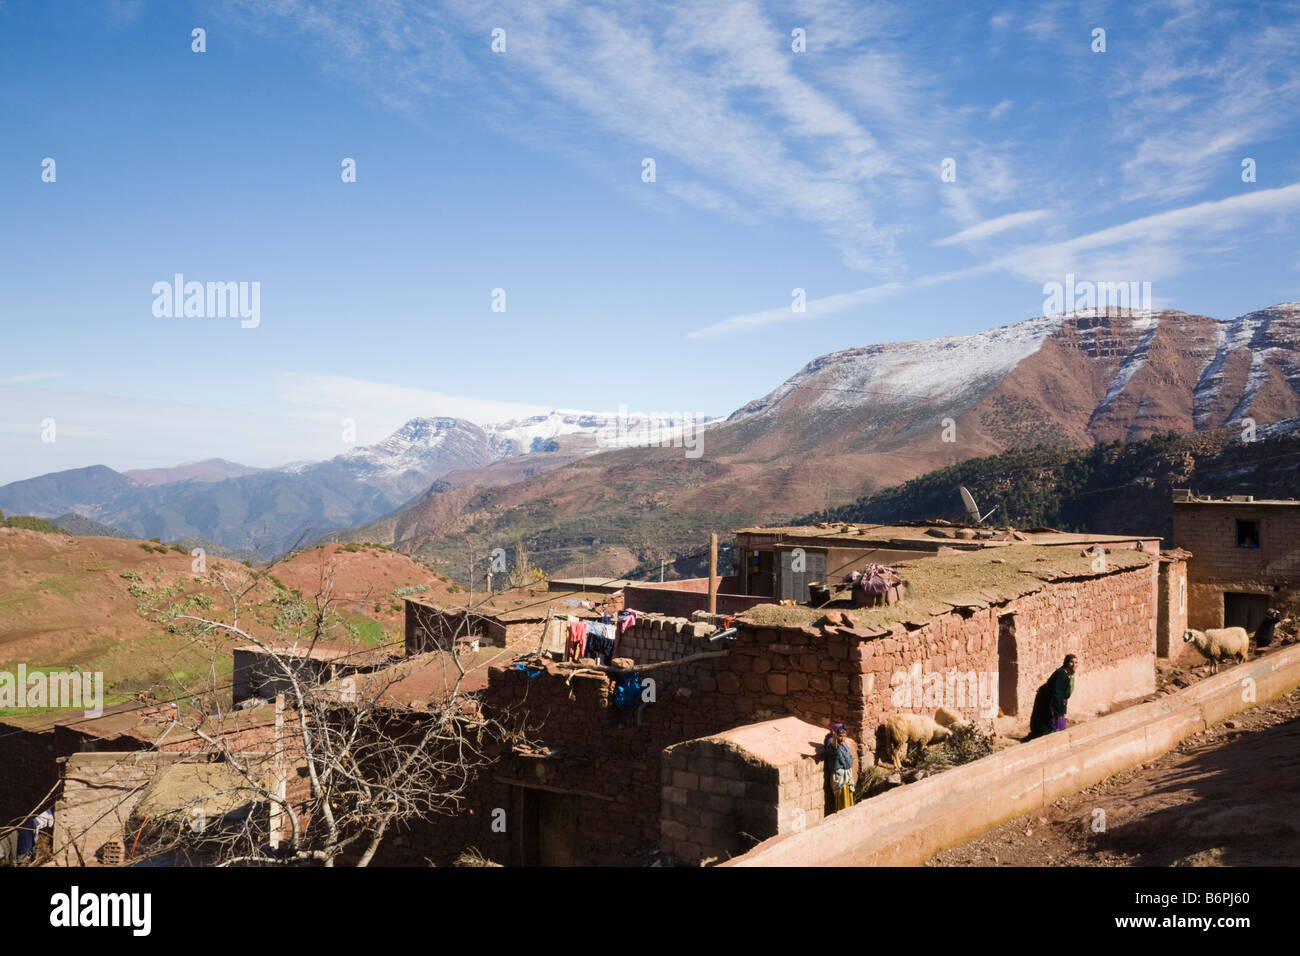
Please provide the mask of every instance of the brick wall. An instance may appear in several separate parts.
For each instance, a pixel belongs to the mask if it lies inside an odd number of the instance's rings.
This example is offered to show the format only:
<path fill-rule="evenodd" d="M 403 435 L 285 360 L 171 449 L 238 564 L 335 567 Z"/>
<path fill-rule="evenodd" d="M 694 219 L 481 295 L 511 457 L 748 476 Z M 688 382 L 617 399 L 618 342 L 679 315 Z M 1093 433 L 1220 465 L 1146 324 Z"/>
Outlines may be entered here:
<path fill-rule="evenodd" d="M 492 667 L 484 709 L 514 726 L 531 728 L 529 738 L 553 751 L 549 757 L 509 756 L 494 769 L 493 778 L 519 790 L 531 787 L 568 794 L 577 806 L 583 822 L 577 833 L 579 860 L 594 865 L 643 861 L 658 842 L 660 799 L 660 753 L 671 744 L 714 733 L 740 723 L 730 702 L 699 692 L 697 680 L 676 677 L 674 667 L 656 671 L 656 701 L 643 709 L 641 726 L 617 727 L 619 713 L 612 703 L 613 682 L 603 674 L 568 675 L 553 667 L 532 678 L 512 667 Z M 484 791 L 480 798 L 498 802 L 477 807 L 478 828 L 468 827 L 463 838 L 502 863 L 520 860 L 518 794 Z M 506 809 L 507 831 L 494 833 L 490 825 L 492 809 Z M 457 825 L 465 827 L 469 813 Z"/>
<path fill-rule="evenodd" d="M 1189 612 L 1187 626 L 1199 629 L 1222 627 L 1224 623 L 1223 593 L 1230 592 L 1272 594 L 1277 588 L 1290 586 L 1300 579 L 1300 550 L 1294 543 L 1300 539 L 1300 502 L 1294 506 L 1215 502 L 1210 503 L 1174 502 L 1174 545 L 1194 553 L 1188 564 Z M 1237 548 L 1236 523 L 1238 519 L 1259 522 L 1259 548 Z"/>
<path fill-rule="evenodd" d="M 1188 625 L 1188 611 L 1190 594 L 1188 586 L 1186 561 L 1166 560 L 1159 564 L 1156 651 L 1158 657 L 1170 658 L 1178 655 L 1182 651 L 1183 634 Z"/>
<path fill-rule="evenodd" d="M 671 861 L 690 864 L 726 859 L 750 848 L 755 842 L 784 833 L 797 832 L 820 821 L 830 811 L 825 762 L 821 747 L 825 730 L 792 718 L 744 727 L 735 732 L 679 743 L 665 750 L 662 757 L 662 816 L 660 826 L 660 848 Z M 745 745 L 745 736 L 784 731 L 793 747 L 776 754 L 765 754 Z"/>
<path fill-rule="evenodd" d="M 693 612 L 708 609 L 707 579 L 695 579 L 690 581 L 668 582 L 663 584 L 630 586 L 624 589 L 625 604 L 628 608 L 670 616 L 688 618 Z M 718 593 L 717 598 L 717 612 L 723 614 L 739 614 L 759 604 L 772 603 L 771 597 Z M 702 581 L 704 586 L 702 591 L 697 585 Z"/>
<path fill-rule="evenodd" d="M 523 791 L 530 787 L 564 795 L 583 823 L 572 836 L 574 858 L 590 864 L 642 862 L 662 838 L 659 826 L 666 792 L 660 774 L 665 749 L 761 721 L 794 716 L 820 729 L 842 721 L 869 761 L 880 720 L 899 709 L 935 710 L 927 689 L 939 687 L 943 702 L 974 718 L 991 716 L 981 706 L 997 699 L 999 617 L 1013 615 L 1020 673 L 1015 695 L 1020 713 L 1028 715 L 1036 689 L 1069 652 L 1081 657 L 1071 714 L 1094 712 L 1153 690 L 1156 617 L 1156 567 L 1155 562 L 1102 576 L 1057 581 L 1006 605 L 937 616 L 916 630 L 897 625 L 888 633 L 840 626 L 770 627 L 742 624 L 726 656 L 647 673 L 655 682 L 655 701 L 643 709 L 641 726 L 619 727 L 611 677 L 600 673 L 573 674 L 551 665 L 532 678 L 511 666 L 492 668 L 483 704 L 488 714 L 513 726 L 529 728 L 529 737 L 549 755 L 506 757 L 440 838 L 444 844 L 472 845 L 503 863 L 526 859 Z M 626 635 L 618 653 L 643 662 L 672 659 L 714 648 L 699 626 L 647 618 Z M 727 828 L 718 818 L 680 819 L 667 817 L 689 829 L 672 838 L 706 847 L 698 827 Z M 756 785 L 745 797 L 775 806 L 792 795 L 761 796 L 768 775 L 738 776 L 708 775 Z M 724 815 L 716 782 L 685 804 L 689 810 Z M 920 695 L 895 702 L 891 681 L 934 674 Z M 706 755 L 700 747 L 675 750 L 687 764 L 670 770 L 699 775 L 690 762 Z M 494 810 L 504 810 L 506 830 L 491 828 Z M 759 805 L 732 808 L 752 823 Z M 719 852 L 729 849 L 719 835 L 708 845 Z"/>
<path fill-rule="evenodd" d="M 150 746 L 145 740 L 127 736 L 120 736 L 105 740 L 94 734 L 79 730 L 84 724 L 73 726 L 58 725 L 41 729 L 31 729 L 20 724 L 0 722 L 0 766 L 3 770 L 3 783 L 0 787 L 0 829 L 21 822 L 32 812 L 44 808 L 38 802 L 49 802 L 60 778 L 59 760 L 78 752 L 140 750 Z"/>
<path fill-rule="evenodd" d="M 1085 578 L 1054 582 L 1042 591 L 1020 599 L 1007 609 L 1016 613 L 1016 636 L 1019 671 L 1017 698 L 1020 714 L 1030 714 L 1036 689 L 1061 664 L 1066 654 L 1078 654 L 1079 662 L 1069 709 L 1072 714 L 1090 714 L 1108 710 L 1111 704 L 1144 696 L 1155 690 L 1155 663 L 1157 567 L 1155 563 L 1097 578 Z"/>
<path fill-rule="evenodd" d="M 998 618 L 1004 608 L 988 608 L 965 614 L 955 612 L 933 618 L 928 626 L 909 631 L 900 624 L 890 635 L 861 644 L 858 664 L 866 697 L 861 726 L 855 729 L 859 738 L 874 754 L 876 729 L 885 718 L 899 711 L 933 714 L 939 706 L 947 706 L 972 720 L 989 719 L 987 700 L 996 711 L 998 696 Z"/>
<path fill-rule="evenodd" d="M 639 663 L 647 663 L 680 659 L 694 654 L 721 649 L 720 645 L 707 639 L 715 630 L 713 625 L 688 621 L 682 618 L 659 615 L 642 616 L 617 639 L 616 656 L 630 658 Z"/>

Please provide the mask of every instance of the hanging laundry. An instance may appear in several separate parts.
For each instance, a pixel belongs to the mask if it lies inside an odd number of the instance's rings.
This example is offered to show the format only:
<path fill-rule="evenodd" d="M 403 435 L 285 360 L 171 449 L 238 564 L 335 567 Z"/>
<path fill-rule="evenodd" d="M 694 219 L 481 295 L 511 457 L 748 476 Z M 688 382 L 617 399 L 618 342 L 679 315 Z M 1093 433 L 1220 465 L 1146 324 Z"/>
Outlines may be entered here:
<path fill-rule="evenodd" d="M 647 703 L 642 697 L 643 685 L 638 673 L 633 672 L 621 678 L 614 687 L 613 702 L 618 712 L 617 725 L 620 729 L 626 727 L 627 717 L 635 715 L 638 728 L 641 724 L 642 712 Z"/>
<path fill-rule="evenodd" d="M 595 657 L 600 663 L 608 664 L 614 655 L 616 631 L 613 625 L 596 622 L 588 622 L 586 632 L 587 656 Z"/>
<path fill-rule="evenodd" d="M 599 664 L 608 665 L 614 656 L 615 642 L 613 637 L 589 637 L 587 641 L 587 648 L 586 655 L 595 659 Z"/>
<path fill-rule="evenodd" d="M 585 656 L 587 628 L 587 622 L 580 619 L 572 619 L 569 624 L 568 652 L 571 659 L 576 660 Z"/>
<path fill-rule="evenodd" d="M 631 627 L 635 625 L 638 614 L 638 611 L 626 609 L 618 612 L 618 622 L 617 620 L 618 632 L 621 635 Z"/>

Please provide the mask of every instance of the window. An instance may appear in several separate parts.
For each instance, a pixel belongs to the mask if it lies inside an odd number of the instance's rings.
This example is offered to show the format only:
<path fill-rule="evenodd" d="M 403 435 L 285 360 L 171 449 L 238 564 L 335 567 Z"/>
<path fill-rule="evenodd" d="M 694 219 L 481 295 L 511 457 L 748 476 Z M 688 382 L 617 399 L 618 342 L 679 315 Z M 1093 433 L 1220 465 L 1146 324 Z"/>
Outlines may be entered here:
<path fill-rule="evenodd" d="M 1236 545 L 1240 548 L 1258 548 L 1260 539 L 1259 530 L 1259 522 L 1239 519 L 1236 522 Z"/>

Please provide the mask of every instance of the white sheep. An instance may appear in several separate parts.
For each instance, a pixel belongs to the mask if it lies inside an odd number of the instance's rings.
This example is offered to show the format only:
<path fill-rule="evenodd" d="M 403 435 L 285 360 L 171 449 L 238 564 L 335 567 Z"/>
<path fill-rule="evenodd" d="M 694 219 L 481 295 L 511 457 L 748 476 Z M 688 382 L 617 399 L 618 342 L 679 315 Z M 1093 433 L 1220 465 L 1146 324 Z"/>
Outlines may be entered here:
<path fill-rule="evenodd" d="M 1195 629 L 1186 629 L 1184 635 L 1184 643 L 1190 642 L 1212 662 L 1212 673 L 1217 673 L 1219 662 L 1224 659 L 1234 658 L 1244 663 L 1248 659 L 1249 647 L 1249 637 L 1244 628 L 1237 626 L 1218 629 L 1209 629 L 1203 632 Z"/>
<path fill-rule="evenodd" d="M 945 707 L 940 707 L 935 713 L 934 718 L 937 723 L 954 731 L 965 727 L 970 726 L 970 722 L 955 710 Z"/>
<path fill-rule="evenodd" d="M 883 756 L 888 756 L 895 769 L 900 768 L 902 761 L 906 756 L 910 743 L 915 742 L 924 746 L 945 741 L 952 735 L 952 731 L 938 723 L 931 717 L 921 714 L 896 713 L 885 719 L 881 729 Z"/>

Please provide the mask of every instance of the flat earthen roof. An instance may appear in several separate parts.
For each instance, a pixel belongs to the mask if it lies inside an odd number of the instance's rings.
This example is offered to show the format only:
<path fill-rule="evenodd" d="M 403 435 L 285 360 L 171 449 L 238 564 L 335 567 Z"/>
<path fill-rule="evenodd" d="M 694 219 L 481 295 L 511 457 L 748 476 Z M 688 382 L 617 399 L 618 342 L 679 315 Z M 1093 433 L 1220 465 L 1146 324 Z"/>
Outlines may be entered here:
<path fill-rule="evenodd" d="M 746 753 L 769 765 L 783 766 L 818 754 L 829 728 L 823 728 L 791 716 L 741 726 L 701 739 L 710 743 L 728 746 Z"/>
<path fill-rule="evenodd" d="M 829 546 L 854 546 L 879 547 L 894 545 L 931 550 L 943 545 L 966 550 L 1004 546 L 1018 542 L 1049 546 L 1091 543 L 1112 543 L 1159 540 L 1158 534 L 1124 535 L 1067 532 L 1045 528 L 1023 529 L 978 527 L 941 522 L 918 523 L 912 524 L 831 523 L 825 526 L 817 525 L 744 528 L 734 531 L 736 535 L 797 539 L 815 539 Z M 956 535 L 962 529 L 974 532 L 978 536 L 965 538 Z"/>
<path fill-rule="evenodd" d="M 542 620 L 549 616 L 599 617 L 599 613 L 567 601 L 590 601 L 597 607 L 606 601 L 610 595 L 598 592 L 556 592 L 534 589 L 499 592 L 476 602 L 473 606 L 440 604 L 408 597 L 407 601 L 427 607 L 439 613 L 454 615 L 468 612 L 472 615 L 505 623 Z"/>
<path fill-rule="evenodd" d="M 848 610 L 858 627 L 888 628 L 900 623 L 924 625 L 932 618 L 960 608 L 981 609 L 1039 591 L 1053 581 L 1071 578 L 1101 577 L 1150 564 L 1155 558 L 1138 549 L 1113 549 L 1106 553 L 1104 570 L 1093 570 L 1093 559 L 1081 549 L 1018 544 L 1002 548 L 937 555 L 895 564 L 905 584 L 902 600 L 893 605 Z M 828 610 L 805 605 L 787 606 L 759 605 L 741 615 L 740 620 L 767 626 L 805 626 L 825 615 Z"/>

